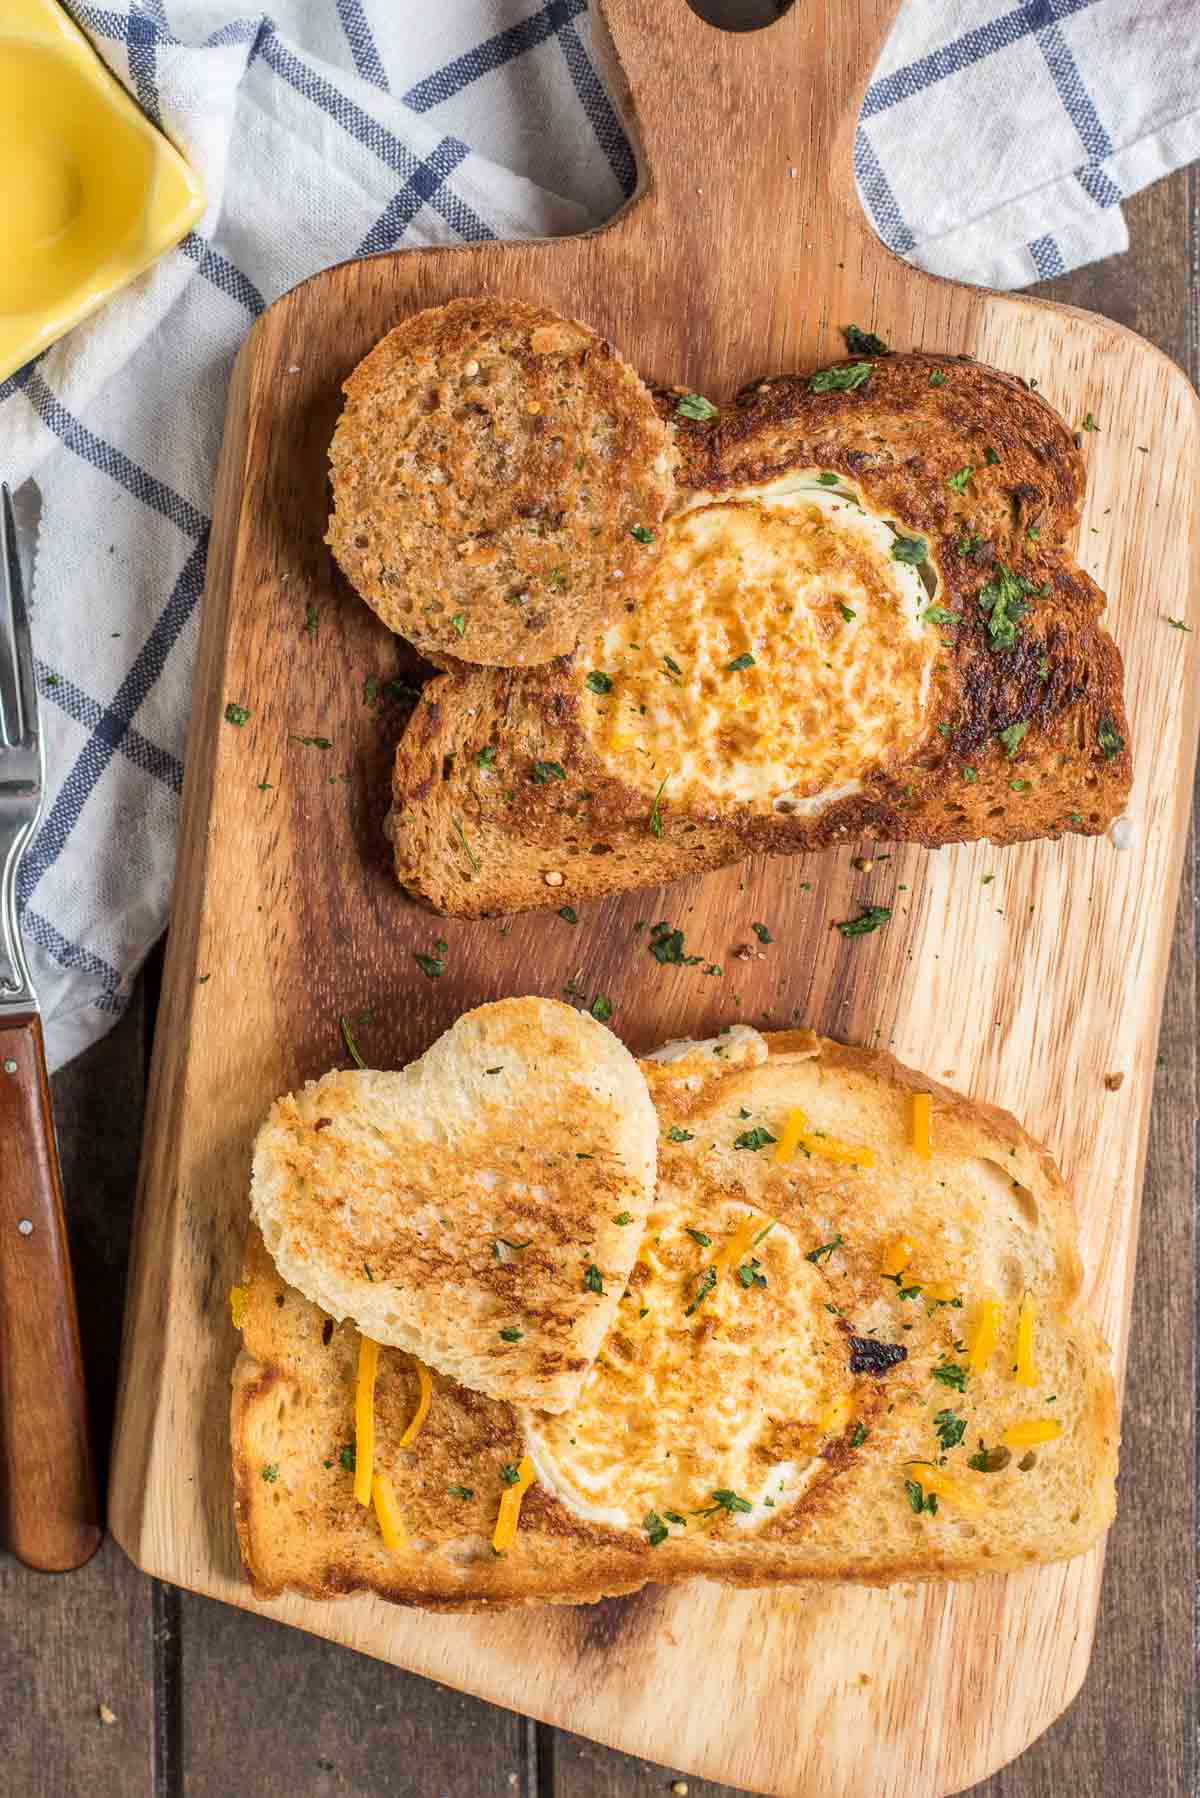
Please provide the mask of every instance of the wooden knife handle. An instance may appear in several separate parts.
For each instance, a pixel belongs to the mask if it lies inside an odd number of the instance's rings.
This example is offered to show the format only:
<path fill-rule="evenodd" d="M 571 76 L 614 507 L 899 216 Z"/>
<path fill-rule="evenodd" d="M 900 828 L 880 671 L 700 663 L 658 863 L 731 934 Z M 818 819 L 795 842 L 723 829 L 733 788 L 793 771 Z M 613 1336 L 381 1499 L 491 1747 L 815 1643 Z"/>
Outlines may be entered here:
<path fill-rule="evenodd" d="M 33 1014 L 0 1020 L 0 1480 L 8 1547 L 27 1566 L 44 1571 L 64 1571 L 81 1566 L 94 1554 L 101 1538 L 74 1289 L 64 1223 L 61 1182 L 40 1019 Z"/>

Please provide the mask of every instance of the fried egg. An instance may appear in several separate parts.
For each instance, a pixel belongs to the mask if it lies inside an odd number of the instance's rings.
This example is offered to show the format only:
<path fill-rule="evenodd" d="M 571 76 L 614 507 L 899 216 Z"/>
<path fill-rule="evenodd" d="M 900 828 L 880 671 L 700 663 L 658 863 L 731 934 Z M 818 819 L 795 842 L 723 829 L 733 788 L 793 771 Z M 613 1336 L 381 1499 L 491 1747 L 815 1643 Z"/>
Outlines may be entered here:
<path fill-rule="evenodd" d="M 829 1308 L 826 1280 L 801 1249 L 794 1232 L 762 1211 L 732 1198 L 708 1200 L 704 1216 L 693 1216 L 664 1191 L 650 1220 L 614 1326 L 572 1410 L 556 1417 L 524 1412 L 525 1440 L 538 1479 L 569 1511 L 584 1520 L 638 1533 L 657 1527 L 679 1536 L 724 1519 L 752 1533 L 797 1500 L 826 1465 L 819 1451 L 847 1428 L 853 1412 L 845 1341 Z"/>
<path fill-rule="evenodd" d="M 893 554 L 897 544 L 916 535 L 873 510 L 853 484 L 813 469 L 724 494 L 697 494 L 666 522 L 659 568 L 639 607 L 615 620 L 585 651 L 584 720 L 599 758 L 626 782 L 689 807 L 742 803 L 757 811 L 813 815 L 859 790 L 865 775 L 910 754 L 928 729 L 931 676 L 940 634 L 924 617 L 936 593 L 936 571 L 928 559 L 916 565 Z"/>

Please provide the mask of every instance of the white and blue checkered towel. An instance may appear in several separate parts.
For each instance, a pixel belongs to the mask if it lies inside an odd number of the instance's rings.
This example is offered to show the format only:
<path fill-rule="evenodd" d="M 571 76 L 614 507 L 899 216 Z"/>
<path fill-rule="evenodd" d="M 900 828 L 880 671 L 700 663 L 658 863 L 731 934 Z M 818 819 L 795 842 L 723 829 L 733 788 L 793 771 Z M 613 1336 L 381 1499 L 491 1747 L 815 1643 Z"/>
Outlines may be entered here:
<path fill-rule="evenodd" d="M 635 164 L 622 126 L 596 73 L 585 0 L 278 0 L 270 15 L 239 12 L 237 0 L 65 0 L 116 74 L 179 143 L 206 183 L 208 211 L 182 244 L 101 313 L 0 387 L 0 475 L 14 482 L 34 472 L 44 488 L 44 515 L 33 623 L 50 764 L 49 807 L 20 875 L 24 930 L 46 1015 L 49 1058 L 57 1066 L 100 1034 L 125 1006 L 136 971 L 166 921 L 214 476 L 230 363 L 254 316 L 295 282 L 334 261 L 396 246 L 567 232 L 602 221 L 632 189 Z M 1121 197 L 1200 154 L 1200 38 L 1195 0 L 907 0 L 868 94 L 856 153 L 863 204 L 888 244 L 929 269 L 986 285 L 1012 288 L 1125 248 Z"/>

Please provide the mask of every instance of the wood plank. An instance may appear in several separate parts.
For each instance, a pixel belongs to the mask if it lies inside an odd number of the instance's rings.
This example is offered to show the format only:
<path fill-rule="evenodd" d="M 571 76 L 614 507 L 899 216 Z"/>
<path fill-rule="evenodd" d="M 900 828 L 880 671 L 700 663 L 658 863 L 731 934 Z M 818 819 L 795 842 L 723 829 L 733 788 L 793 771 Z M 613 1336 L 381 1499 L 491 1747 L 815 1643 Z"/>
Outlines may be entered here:
<path fill-rule="evenodd" d="M 86 1568 L 66 1576 L 36 1575 L 6 1556 L 0 1557 L 0 1709 L 5 1719 L 2 1788 L 29 1798 L 57 1798 L 86 1791 L 88 1798 L 131 1798 L 152 1790 L 154 1655 L 151 1584 L 109 1539 Z M 141 1126 L 145 1057 L 140 995 L 109 1036 L 55 1076 L 52 1084 L 97 1458 L 104 1465 L 114 1402 L 123 1287 Z M 111 1725 L 100 1720 L 101 1703 L 116 1715 Z"/>
<path fill-rule="evenodd" d="M 634 1046 L 728 1021 L 730 992 L 628 954 L 632 921 L 667 903 L 662 895 L 597 906 L 568 940 L 540 919 L 453 928 L 447 977 L 412 985 L 410 950 L 428 946 L 429 921 L 400 902 L 376 845 L 386 748 L 360 702 L 362 675 L 387 671 L 395 650 L 363 608 L 341 603 L 322 544 L 325 450 L 342 374 L 403 309 L 477 287 L 526 294 L 590 318 L 657 378 L 682 379 L 720 397 L 753 372 L 813 365 L 832 351 L 838 322 L 877 323 L 892 340 L 963 351 L 1030 376 L 1069 417 L 1091 408 L 1106 426 L 1089 444 L 1090 484 L 1082 541 L 1124 649 L 1140 776 L 1132 808 L 1138 852 L 1120 858 L 1103 842 L 897 855 L 883 880 L 857 881 L 847 853 L 682 883 L 668 900 L 703 945 L 735 941 L 751 917 L 768 917 L 788 948 L 789 992 L 777 994 L 772 962 L 738 969 L 743 1017 L 791 1015 L 853 1040 L 890 1042 L 901 1057 L 1017 1109 L 1079 1181 L 1089 1299 L 1122 1353 L 1157 1020 L 1183 839 L 1197 696 L 1163 612 L 1185 612 L 1196 577 L 1194 397 L 1164 359 L 1117 328 L 1078 314 L 936 284 L 895 263 L 864 233 L 847 177 L 855 84 L 883 19 L 880 4 L 813 0 L 757 39 L 716 39 L 682 8 L 612 0 L 654 167 L 653 195 L 607 231 L 577 241 L 402 255 L 336 270 L 292 294 L 261 322 L 239 364 L 205 617 L 176 918 L 156 1073 L 114 1495 L 115 1526 L 143 1566 L 245 1605 L 228 1516 L 226 1289 L 237 1273 L 249 1142 L 270 1097 L 338 1058 L 337 1012 L 373 1004 L 372 1057 L 405 1061 L 467 1004 L 531 984 L 555 993 L 575 967 L 609 995 Z M 1019 1750 L 1070 1699 L 1086 1666 L 1100 1567 L 1098 1554 L 1067 1568 L 953 1591 L 750 1595 L 703 1587 L 589 1613 L 481 1620 L 413 1617 L 362 1598 L 324 1607 L 286 1599 L 264 1610 L 578 1729 L 778 1793 L 859 1790 L 864 1772 L 887 1797 L 960 1787 Z M 904 885 L 908 895 L 883 936 L 847 946 L 827 928 L 864 894 L 879 900 Z M 285 754 L 286 735 L 320 723 L 339 760 Z M 686 65 L 708 84 L 709 107 L 677 107 L 677 69 Z M 307 602 L 322 608 L 320 657 L 294 651 Z M 742 176 L 697 196 L 693 171 L 715 159 Z M 227 697 L 255 706 L 245 733 L 219 723 Z M 996 906 L 980 910 L 980 873 L 996 867 Z M 1114 1065 L 1127 1076 L 1118 1093 L 1102 1087 Z M 774 1696 L 783 1681 L 793 1698 L 785 1719 Z"/>

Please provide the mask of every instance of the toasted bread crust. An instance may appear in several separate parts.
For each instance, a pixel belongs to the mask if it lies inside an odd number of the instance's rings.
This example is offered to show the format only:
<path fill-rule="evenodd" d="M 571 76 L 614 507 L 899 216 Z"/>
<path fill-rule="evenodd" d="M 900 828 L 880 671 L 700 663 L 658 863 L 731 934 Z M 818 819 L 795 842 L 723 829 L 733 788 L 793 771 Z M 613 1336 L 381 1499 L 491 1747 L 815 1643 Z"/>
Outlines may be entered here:
<path fill-rule="evenodd" d="M 807 377 L 790 376 L 755 384 L 709 425 L 675 420 L 687 482 L 712 493 L 767 480 L 796 467 L 821 467 L 853 480 L 872 506 L 926 539 L 939 574 L 938 604 L 961 621 L 946 631 L 923 739 L 905 760 L 865 771 L 861 789 L 811 817 L 738 805 L 698 811 L 664 794 L 652 821 L 645 793 L 602 762 L 582 725 L 581 686 L 586 671 L 571 657 L 530 673 L 452 671 L 429 682 L 396 752 L 390 827 L 400 882 L 439 911 L 464 916 L 535 909 L 661 882 L 761 853 L 801 853 L 859 835 L 930 845 L 985 839 L 1001 844 L 1066 834 L 1100 835 L 1122 811 L 1132 781 L 1120 652 L 1099 623 L 1105 597 L 1070 555 L 1085 481 L 1082 457 L 1064 423 L 1014 378 L 961 359 L 912 354 L 877 359 L 869 383 L 854 391 L 812 392 Z M 1010 648 L 995 647 L 980 596 L 1003 568 L 1028 583 L 1027 608 Z M 450 817 L 468 833 L 478 868 L 470 866 Z M 1020 746 L 1009 750 L 999 733 L 1024 724 Z M 537 779 L 537 764 L 561 767 L 564 778 Z M 966 468 L 972 472 L 961 493 L 947 483 Z M 484 767 L 474 757 L 489 744 L 496 754 Z"/>
<path fill-rule="evenodd" d="M 478 298 L 453 302 L 406 318 L 359 363 L 345 383 L 346 403 L 330 449 L 334 505 L 327 539 L 349 580 L 388 626 L 431 657 L 502 666 L 532 666 L 562 654 L 640 591 L 657 555 L 656 532 L 673 491 L 673 445 L 648 390 L 612 347 L 584 325 L 523 302 Z"/>
<path fill-rule="evenodd" d="M 1066 1430 L 1057 1471 L 1027 1474 L 1014 1465 L 993 1476 L 965 1471 L 977 1433 L 994 1445 L 1006 1414 L 1048 1414 L 1045 1395 L 1024 1397 L 1009 1381 L 1007 1334 L 989 1376 L 973 1375 L 964 1394 L 930 1380 L 930 1370 L 974 1324 L 972 1308 L 924 1316 L 923 1305 L 887 1300 L 909 1334 L 909 1363 L 883 1377 L 857 1380 L 855 1416 L 868 1435 L 830 1439 L 817 1478 L 799 1501 L 740 1541 L 728 1518 L 652 1547 L 643 1537 L 580 1518 L 540 1484 L 527 1492 L 514 1548 L 498 1558 L 489 1548 L 501 1467 L 519 1459 L 525 1445 L 519 1413 L 435 1375 L 432 1407 L 419 1443 L 395 1465 L 414 1545 L 398 1556 L 385 1552 L 372 1518 L 354 1505 L 336 1445 L 349 1439 L 356 1334 L 333 1323 L 282 1283 L 255 1231 L 247 1243 L 245 1345 L 234 1374 L 232 1425 L 236 1517 L 243 1558 L 261 1597 L 289 1588 L 322 1599 L 362 1590 L 428 1609 L 481 1611 L 540 1603 L 578 1603 L 699 1576 L 744 1586 L 848 1579 L 867 1584 L 974 1576 L 1082 1553 L 1112 1520 L 1118 1415 L 1106 1345 L 1078 1306 L 1081 1278 L 1071 1201 L 1051 1158 L 1006 1111 L 966 1099 L 876 1051 L 845 1047 L 803 1031 L 767 1036 L 765 1060 L 714 1068 L 699 1084 L 693 1066 L 645 1065 L 663 1125 L 659 1156 L 706 1155 L 699 1138 L 719 1118 L 743 1118 L 805 1078 L 810 1095 L 850 1107 L 877 1135 L 882 1164 L 875 1185 L 859 1188 L 839 1171 L 803 1169 L 802 1217 L 817 1239 L 842 1217 L 849 1241 L 924 1216 L 913 1259 L 932 1268 L 942 1236 L 907 1143 L 907 1101 L 915 1090 L 934 1095 L 937 1206 L 946 1207 L 942 1177 L 983 1160 L 1013 1181 L 1029 1218 L 968 1252 L 1027 1258 L 1017 1278 L 1038 1288 L 1038 1352 Z M 975 1482 L 987 1506 L 972 1530 L 910 1516 L 903 1489 L 905 1460 L 928 1436 L 938 1404 L 967 1413 L 969 1436 L 950 1458 L 954 1477 Z M 417 1385 L 404 1356 L 390 1353 L 380 1363 L 377 1442 L 394 1442 L 411 1412 Z M 834 1276 L 839 1302 L 859 1307 L 882 1290 L 874 1246 L 857 1274 L 849 1262 Z M 765 1155 L 739 1161 L 765 1208 L 787 1203 L 787 1177 Z M 430 1551 L 449 1526 L 463 1554 Z M 671 1147 L 668 1122 L 694 1132 L 685 1146 Z M 873 1223 L 881 1200 L 891 1214 Z M 694 1195 L 703 1216 L 705 1184 Z"/>

